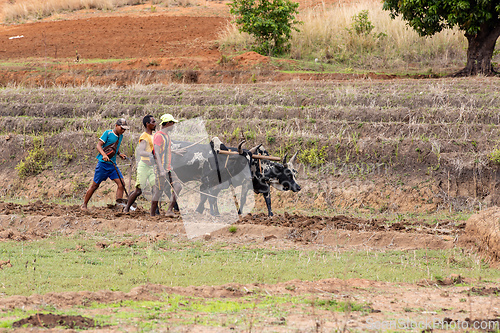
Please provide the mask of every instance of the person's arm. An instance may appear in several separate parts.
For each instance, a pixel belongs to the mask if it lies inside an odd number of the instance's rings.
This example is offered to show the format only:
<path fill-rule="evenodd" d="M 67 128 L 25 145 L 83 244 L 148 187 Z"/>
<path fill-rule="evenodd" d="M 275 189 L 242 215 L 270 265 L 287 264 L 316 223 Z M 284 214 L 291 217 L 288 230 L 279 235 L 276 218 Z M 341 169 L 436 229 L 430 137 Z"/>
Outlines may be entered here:
<path fill-rule="evenodd" d="M 166 176 L 166 172 L 161 162 L 161 158 L 159 152 L 161 148 L 156 143 L 154 146 L 154 154 L 156 158 L 156 163 L 158 167 L 159 173 L 160 171 L 160 176 L 164 177 Z"/>
<path fill-rule="evenodd" d="M 163 161 L 160 154 L 161 148 L 164 144 L 164 140 L 163 136 L 160 132 L 156 134 L 155 135 L 153 140 L 154 144 L 154 152 L 156 159 L 156 163 L 158 167 L 159 173 L 160 171 L 160 176 L 164 177 L 166 176 L 166 172 L 163 165 Z"/>
<path fill-rule="evenodd" d="M 147 151 L 147 144 L 146 140 L 141 140 L 139 143 L 139 155 L 142 157 L 149 157 L 153 154 L 152 153 Z"/>
<path fill-rule="evenodd" d="M 99 139 L 97 144 L 96 147 L 98 151 L 102 156 L 103 161 L 108 161 L 110 160 L 108 156 L 106 154 L 103 149 L 104 141 L 101 139 Z"/>
<path fill-rule="evenodd" d="M 120 152 L 118 148 L 117 153 L 117 155 L 120 156 L 121 159 L 124 160 L 127 158 L 127 155 Z M 122 146 L 121 145 L 121 141 L 120 141 L 118 147 Z M 122 139 L 122 136 L 120 136 L 118 140 L 120 140 Z"/>

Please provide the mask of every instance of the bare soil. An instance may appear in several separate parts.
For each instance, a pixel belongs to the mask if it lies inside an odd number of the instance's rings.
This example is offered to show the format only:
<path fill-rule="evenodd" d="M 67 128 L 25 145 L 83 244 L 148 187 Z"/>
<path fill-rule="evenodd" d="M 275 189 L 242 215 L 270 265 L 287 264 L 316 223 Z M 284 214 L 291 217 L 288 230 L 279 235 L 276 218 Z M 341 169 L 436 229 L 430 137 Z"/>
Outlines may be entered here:
<path fill-rule="evenodd" d="M 69 316 L 50 314 L 38 313 L 27 318 L 14 322 L 12 326 L 16 328 L 31 326 L 37 327 L 48 328 L 62 327 L 70 329 L 86 329 L 99 327 L 93 319 L 80 316 Z"/>
<path fill-rule="evenodd" d="M 216 60 L 219 54 L 214 42 L 217 37 L 217 32 L 224 27 L 227 22 L 227 18 L 209 17 L 175 17 L 167 16 L 135 17 L 122 16 L 118 17 L 97 17 L 85 19 L 50 22 L 41 22 L 3 27 L 0 37 L 1 60 L 6 60 L 49 57 L 56 59 L 72 58 L 76 60 L 77 53 L 81 59 L 102 59 L 196 57 Z M 7 37 L 23 35 L 23 38 L 11 40 Z M 130 64 L 129 69 L 135 68 Z M 128 68 L 123 64 L 124 69 Z"/>
<path fill-rule="evenodd" d="M 276 63 L 271 65 L 268 58 L 251 52 L 233 57 L 223 58 L 217 42 L 218 35 L 225 29 L 230 20 L 228 2 L 205 1 L 202 5 L 191 7 L 158 7 L 158 11 L 151 12 L 149 4 L 122 8 L 110 14 L 92 10 L 83 10 L 73 13 L 56 15 L 37 22 L 22 24 L 0 25 L 0 61 L 5 62 L 0 69 L 0 85 L 19 84 L 27 86 L 77 86 L 82 84 L 123 86 L 139 83 L 147 84 L 176 82 L 197 83 L 245 83 L 265 81 L 279 81 L 297 79 L 309 80 L 374 78 L 390 78 L 390 76 L 374 74 L 364 75 L 332 74 L 284 74 L 277 71 Z M 302 8 L 329 5 L 338 1 L 325 2 L 301 1 Z M 194 76 L 182 75 L 185 71 L 194 72 Z M 24 37 L 11 39 L 18 36 Z"/>
<path fill-rule="evenodd" d="M 278 244 L 283 241 L 290 246 L 294 244 L 336 246 L 388 248 L 407 250 L 424 248 L 431 249 L 448 249 L 454 247 L 465 227 L 465 223 L 449 223 L 438 228 L 416 221 L 405 221 L 397 223 L 385 223 L 388 221 L 373 219 L 368 220 L 346 216 L 307 216 L 287 213 L 270 217 L 262 213 L 244 216 L 238 223 L 239 227 L 237 233 L 233 234 L 223 228 L 211 234 L 214 239 L 230 238 L 234 240 L 244 241 L 250 238 Z M 80 211 L 78 205 L 70 206 L 44 203 L 39 201 L 26 205 L 7 203 L 0 203 L 0 240 L 29 241 L 47 237 L 57 232 L 62 232 L 68 236 L 80 231 L 95 232 L 113 230 L 120 234 L 144 235 L 137 241 L 169 239 L 172 234 L 185 235 L 184 227 L 180 216 L 176 218 L 167 218 L 163 216 L 150 217 L 148 210 L 140 207 L 134 212 L 124 214 L 121 206 L 111 205 L 104 208 L 93 207 L 90 212 Z"/>
<path fill-rule="evenodd" d="M 330 156 L 350 156 L 375 151 L 383 157 L 392 156 L 399 168 L 387 186 L 387 179 L 355 180 L 334 175 L 317 187 L 317 182 L 304 182 L 301 199 L 291 194 L 273 195 L 273 204 L 295 213 L 282 213 L 270 218 L 260 213 L 241 218 L 236 234 L 222 229 L 211 234 L 207 242 L 224 241 L 228 243 L 279 249 L 292 248 L 321 249 L 341 248 L 368 251 L 372 249 L 448 249 L 463 245 L 465 252 L 472 248 L 461 243 L 465 228 L 463 221 L 444 219 L 433 225 L 407 218 L 395 223 L 380 219 L 316 213 L 334 206 L 359 209 L 362 214 L 372 210 L 399 212 L 434 212 L 447 205 L 464 205 L 486 198 L 491 205 L 498 202 L 496 169 L 487 169 L 477 144 L 485 150 L 494 147 L 496 134 L 488 131 L 496 115 L 465 113 L 460 115 L 461 126 L 447 131 L 453 133 L 441 142 L 439 161 L 429 139 L 413 143 L 413 137 L 397 136 L 404 132 L 397 124 L 404 123 L 413 134 L 423 136 L 431 132 L 440 138 L 448 129 L 438 121 L 455 122 L 454 116 L 444 113 L 426 114 L 426 124 L 415 124 L 417 105 L 406 105 L 404 100 L 396 102 L 402 108 L 388 112 L 367 112 L 368 107 L 344 111 L 308 113 L 307 107 L 328 97 L 325 93 L 300 95 L 290 94 L 294 100 L 276 102 L 294 108 L 289 120 L 287 110 L 277 109 L 269 119 L 283 119 L 289 132 L 307 130 L 322 133 L 349 128 L 339 149 L 329 145 Z M 229 19 L 226 3 L 207 1 L 200 6 L 184 8 L 158 8 L 158 12 L 152 14 L 147 5 L 120 9 L 113 14 L 88 10 L 59 15 L 36 22 L 0 26 L 0 86 L 19 84 L 32 87 L 49 86 L 126 86 L 138 83 L 252 83 L 264 81 L 313 80 L 393 79 L 387 75 L 307 74 L 280 74 L 268 58 L 249 52 L 225 62 L 215 40 Z M 144 114 L 143 104 L 154 103 L 154 97 L 143 102 L 140 95 L 125 106 L 117 105 L 101 110 L 98 102 L 75 102 L 85 113 L 76 114 L 75 110 L 56 101 L 30 100 L 28 95 L 2 99 L 2 126 L 14 132 L 2 135 L 2 195 L 17 193 L 34 202 L 27 204 L 0 203 L 0 243 L 35 241 L 56 233 L 69 236 L 81 231 L 91 233 L 112 230 L 118 234 L 138 235 L 137 241 L 158 241 L 175 235 L 186 236 L 181 218 L 149 217 L 144 206 L 130 214 L 123 214 L 117 206 L 93 207 L 90 212 L 81 212 L 78 205 L 50 204 L 32 199 L 64 198 L 81 198 L 91 178 L 89 163 L 76 164 L 84 155 L 92 156 L 96 138 L 93 132 L 103 123 L 96 113 L 111 118 L 125 113 L 138 119 Z M 290 281 L 273 285 L 260 284 L 189 287 L 185 288 L 156 285 L 139 286 L 128 293 L 111 291 L 50 293 L 46 295 L 0 297 L 0 309 L 37 309 L 41 306 L 52 305 L 62 309 L 96 302 L 105 303 L 127 300 L 156 300 L 161 292 L 210 298 L 241 298 L 254 293 L 305 295 L 318 299 L 331 297 L 369 303 L 369 320 L 380 321 L 411 316 L 415 320 L 437 317 L 471 322 L 477 319 L 497 319 L 500 315 L 499 291 L 496 282 L 470 281 L 452 275 L 440 281 L 422 281 L 416 284 L 392 283 L 359 279 L 308 281 Z M 15 153 L 20 146 L 31 145 L 21 133 L 57 132 L 66 125 L 64 118 L 76 116 L 84 119 L 70 119 L 71 125 L 91 132 L 74 137 L 68 130 L 47 139 L 46 145 L 77 153 L 57 178 L 47 172 L 23 181 L 17 181 L 14 168 L 23 156 Z M 290 306 L 286 326 L 277 317 L 258 328 L 261 332 L 317 332 L 337 329 L 366 330 L 367 315 L 359 312 L 333 313 L 316 309 L 306 314 Z M 78 327 L 94 327 L 84 318 L 64 318 L 39 314 L 18 323 L 20 331 L 32 331 L 23 324 L 47 327 L 80 320 Z M 199 92 L 175 105 L 185 118 L 197 115 L 201 106 L 214 104 L 210 96 Z M 252 105 L 241 113 L 263 113 L 255 105 L 271 105 L 270 100 L 242 96 L 241 105 Z M 432 100 L 419 100 L 418 105 L 445 104 L 438 81 Z M 236 127 L 228 121 L 226 109 L 211 111 L 231 133 Z M 192 325 L 184 330 L 194 332 L 210 331 L 208 326 Z M 238 98 L 240 92 L 228 91 L 218 99 Z M 405 185 L 399 183 L 402 174 L 411 172 L 411 181 Z M 370 92 L 361 98 L 369 105 L 377 98 Z M 0 269 L 9 269 L 12 264 L 0 256 Z M 312 7 L 329 3 L 308 1 L 300 5 Z M 217 327 L 212 331 L 231 332 L 235 327 Z M 258 133 L 256 140 L 265 141 L 267 133 Z M 105 184 L 101 190 L 114 190 L 114 185 Z M 259 197 L 256 208 L 263 209 L 264 202 Z M 216 124 L 210 124 L 212 132 L 220 131 Z M 374 118 L 386 123 L 367 124 Z M 287 143 L 277 136 L 276 146 Z M 357 146 L 353 133 L 362 136 Z M 473 130 L 480 138 L 466 136 Z M 472 130 L 466 124 L 477 121 Z M 72 173 L 76 178 L 62 180 Z M 342 119 L 337 123 L 330 123 L 330 119 Z M 135 133 L 140 132 L 141 126 L 136 124 Z M 482 101 L 473 100 L 474 108 Z M 132 246 L 125 242 L 115 246 Z M 137 327 L 121 327 L 127 331 Z M 438 165 L 441 170 L 429 169 Z"/>
<path fill-rule="evenodd" d="M 471 291 L 468 287 L 449 286 L 444 290 L 429 286 L 420 286 L 405 284 L 396 285 L 387 283 L 357 279 L 345 280 L 329 279 L 315 282 L 299 281 L 291 281 L 274 285 L 264 285 L 260 284 L 244 285 L 234 284 L 221 286 L 180 288 L 157 285 L 147 285 L 135 288 L 128 293 L 107 291 L 96 292 L 60 293 L 42 296 L 38 295 L 1 300 L 0 304 L 5 308 L 32 308 L 44 303 L 53 304 L 62 309 L 74 306 L 84 306 L 92 302 L 109 303 L 124 300 L 152 301 L 162 299 L 158 295 L 163 293 L 210 298 L 240 298 L 264 291 L 271 295 L 295 295 L 306 294 L 311 295 L 311 299 L 319 300 L 333 297 L 346 300 L 351 299 L 357 302 L 367 301 L 371 302 L 368 310 L 369 316 L 354 312 L 348 314 L 328 312 L 317 308 L 314 314 L 307 314 L 290 308 L 285 325 L 279 323 L 280 319 L 276 318 L 262 326 L 256 325 L 255 329 L 265 332 L 290 332 L 288 331 L 312 332 L 319 326 L 318 331 L 329 331 L 345 328 L 349 330 L 380 331 L 374 328 L 368 329 L 371 323 L 387 320 L 387 313 L 399 314 L 411 311 L 419 311 L 413 320 L 426 322 L 424 318 L 437 317 L 436 312 L 450 321 L 468 321 L 492 319 L 499 314 L 493 310 L 497 304 L 491 304 L 489 298 L 478 296 L 466 296 L 470 303 L 458 301 Z M 192 332 L 233 332 L 235 327 L 220 327 L 215 330 L 199 325 L 190 325 L 188 329 Z M 32 326 L 40 326 L 36 317 L 31 319 Z M 88 323 L 89 319 L 80 317 L 83 323 Z M 286 287 L 294 285 L 295 290 L 291 291 Z M 126 330 L 135 330 L 132 326 Z M 54 320 L 62 320 L 54 316 Z M 474 316 L 472 320 L 467 316 Z M 174 327 L 173 331 L 180 331 Z M 109 331 L 109 327 L 102 331 Z"/>
<path fill-rule="evenodd" d="M 211 299 L 243 299 L 247 296 L 263 293 L 270 295 L 307 295 L 312 301 L 327 300 L 332 298 L 370 305 L 362 312 L 336 313 L 312 308 L 312 312 L 305 313 L 291 305 L 285 306 L 287 310 L 286 323 L 279 318 L 260 319 L 254 326 L 263 332 L 307 332 L 339 329 L 379 331 L 371 325 L 396 318 L 407 318 L 411 322 L 424 322 L 433 318 L 462 322 L 473 320 L 493 320 L 500 315 L 500 303 L 496 295 L 499 291 L 496 283 L 465 279 L 459 276 L 451 276 L 438 280 L 423 280 L 416 284 L 383 282 L 360 279 L 329 279 L 317 281 L 302 281 L 296 280 L 270 285 L 256 283 L 247 285 L 231 284 L 216 286 L 176 287 L 149 284 L 135 288 L 128 293 L 109 291 L 90 292 L 86 291 L 54 293 L 42 295 L 0 297 L 0 309 L 36 309 L 42 305 L 50 305 L 60 310 L 78 306 L 85 317 L 92 317 L 92 311 L 85 309 L 85 305 L 96 302 L 105 304 L 129 300 L 142 301 L 161 300 L 164 293 Z M 308 216 L 284 213 L 270 218 L 262 214 L 247 215 L 237 222 L 237 233 L 230 233 L 226 228 L 213 232 L 204 242 L 225 242 L 229 245 L 244 245 L 258 248 L 323 250 L 336 249 L 367 251 L 380 250 L 450 249 L 457 246 L 464 232 L 465 223 L 450 223 L 437 227 L 415 221 L 388 224 L 385 220 L 356 218 L 347 216 Z M 20 242 L 33 241 L 53 235 L 68 236 L 84 231 L 90 234 L 111 230 L 118 235 L 136 235 L 135 240 L 115 243 L 96 242 L 96 247 L 121 246 L 131 247 L 136 242 L 156 242 L 174 236 L 187 239 L 181 217 L 167 218 L 161 215 L 152 219 L 143 208 L 128 214 L 121 213 L 121 206 L 110 205 L 102 208 L 95 207 L 89 212 L 81 212 L 77 206 L 48 204 L 38 201 L 30 204 L 0 203 L 0 241 L 13 241 Z M 47 321 L 35 315 L 21 321 L 17 325 L 27 324 L 41 327 L 64 326 L 72 319 L 48 315 Z M 193 332 L 204 332 L 214 330 L 206 326 L 189 325 L 189 330 Z M 82 317 L 80 324 L 99 330 L 95 324 Z M 218 327 L 214 331 L 229 332 L 239 326 Z M 181 325 L 169 328 L 181 332 Z M 135 327 L 121 327 L 135 332 Z"/>

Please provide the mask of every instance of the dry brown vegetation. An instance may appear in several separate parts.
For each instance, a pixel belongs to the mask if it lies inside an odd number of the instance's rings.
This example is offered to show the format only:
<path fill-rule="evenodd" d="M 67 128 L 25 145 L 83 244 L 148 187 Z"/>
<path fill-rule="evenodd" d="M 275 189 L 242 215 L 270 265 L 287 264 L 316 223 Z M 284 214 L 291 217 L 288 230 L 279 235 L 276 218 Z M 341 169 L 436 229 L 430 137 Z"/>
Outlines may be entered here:
<path fill-rule="evenodd" d="M 153 1 L 128 16 L 122 11 L 100 13 L 85 11 L 60 16 L 85 19 L 2 26 L 0 30 L 0 128 L 0 332 L 26 323 L 54 325 L 65 318 L 97 330 L 200 332 L 314 332 L 384 330 L 368 324 L 402 318 L 417 322 L 436 318 L 447 323 L 498 323 L 498 247 L 492 234 L 498 237 L 498 227 L 490 217 L 498 215 L 499 126 L 499 88 L 496 78 L 437 79 L 430 72 L 415 79 L 368 73 L 354 74 L 333 72 L 328 54 L 348 55 L 324 46 L 349 24 L 349 18 L 362 7 L 334 6 L 335 12 L 312 1 L 302 2 L 303 8 L 313 8 L 295 52 L 315 55 L 320 61 L 304 65 L 289 59 L 271 59 L 249 52 L 236 56 L 221 53 L 216 34 L 228 21 L 210 11 L 226 7 L 213 1 L 191 8 L 169 9 L 168 3 Z M 125 215 L 114 201 L 115 183 L 106 180 L 95 194 L 88 213 L 78 209 L 94 173 L 97 137 L 120 117 L 126 117 L 132 128 L 126 134 L 121 151 L 132 157 L 146 113 L 158 117 L 167 111 L 182 120 L 203 117 L 208 134 L 232 146 L 246 138 L 246 149 L 260 143 L 277 157 L 298 152 L 298 181 L 303 189 L 297 193 L 272 191 L 272 201 L 276 217 L 266 218 L 264 200 L 257 196 L 255 210 L 231 226 L 205 235 L 200 239 L 188 239 L 182 217 L 148 216 L 149 202 L 140 198 L 138 211 Z M 410 70 L 458 63 L 460 54 L 427 62 L 428 55 L 443 47 L 439 37 L 408 48 L 393 68 Z M 380 23 L 377 11 L 369 9 L 378 32 L 390 31 L 393 41 L 413 38 L 397 22 L 395 31 Z M 127 185 L 134 183 L 135 169 L 120 161 Z M 447 35 L 443 39 L 453 39 L 452 49 L 461 43 L 459 36 Z M 71 313 L 99 319 L 97 324 L 79 316 L 68 317 Z M 334 16 L 342 17 L 339 27 L 330 24 Z M 389 58 L 365 66 L 374 69 Z M 308 73 L 281 72 L 307 68 Z"/>
<path fill-rule="evenodd" d="M 27 134 L 45 137 L 45 144 L 69 151 L 83 151 L 71 164 L 87 172 L 91 168 L 93 151 L 91 142 L 95 136 L 117 117 L 126 116 L 134 125 L 127 142 L 131 142 L 141 132 L 141 116 L 162 109 L 185 119 L 203 116 L 210 136 L 217 136 L 233 146 L 246 137 L 249 146 L 261 143 L 271 152 L 281 156 L 299 151 L 301 181 L 305 182 L 307 190 L 295 195 L 282 195 L 300 207 L 312 205 L 319 209 L 329 207 L 396 212 L 433 212 L 446 210 L 471 212 L 475 209 L 498 203 L 495 179 L 497 166 L 488 156 L 498 148 L 498 121 L 495 81 L 476 78 L 472 89 L 469 80 L 401 80 L 385 82 L 358 81 L 351 83 L 308 83 L 304 82 L 229 86 L 223 85 L 211 86 L 199 85 L 137 86 L 124 89 L 110 88 L 71 88 L 69 96 L 65 88 L 36 90 L 27 95 L 22 88 L 3 89 L 0 110 L 6 135 L 18 137 L 6 143 L 31 145 Z M 14 167 L 22 156 L 11 159 L 7 149 L 3 154 L 6 164 Z M 17 187 L 10 187 L 13 193 L 19 194 Z M 55 117 L 50 123 L 45 117 Z"/>
<path fill-rule="evenodd" d="M 42 0 L 16 0 L 5 2 L 2 7 L 3 17 L 5 21 L 13 21 L 21 19 L 33 18 L 38 19 L 57 13 L 65 11 L 74 11 L 82 9 L 89 9 L 110 10 L 117 7 L 133 5 L 143 3 L 143 0 Z"/>
<path fill-rule="evenodd" d="M 366 0 L 346 3 L 339 2 L 332 4 L 320 4 L 310 8 L 303 8 L 297 18 L 303 22 L 299 27 L 300 31 L 293 33 L 289 57 L 293 59 L 318 60 L 328 71 L 328 65 L 336 65 L 349 70 L 368 70 L 394 72 L 447 73 L 462 67 L 466 54 L 466 39 L 458 29 L 447 29 L 442 32 L 430 37 L 422 38 L 401 19 L 391 19 L 388 12 L 383 10 L 380 1 Z M 240 51 L 249 48 L 253 40 L 250 35 L 239 33 L 237 28 L 234 24 L 228 26 L 221 34 L 220 40 L 223 47 Z M 364 11 L 368 14 L 367 22 L 372 26 L 372 30 L 361 33 L 355 33 L 356 23 L 354 19 Z"/>

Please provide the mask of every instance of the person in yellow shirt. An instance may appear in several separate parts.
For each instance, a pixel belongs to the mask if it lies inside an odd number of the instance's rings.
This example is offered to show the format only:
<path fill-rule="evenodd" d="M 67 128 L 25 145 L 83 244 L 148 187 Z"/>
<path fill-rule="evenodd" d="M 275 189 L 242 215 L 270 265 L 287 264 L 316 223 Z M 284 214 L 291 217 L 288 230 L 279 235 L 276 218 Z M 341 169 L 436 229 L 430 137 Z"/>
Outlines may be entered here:
<path fill-rule="evenodd" d="M 138 196 L 142 194 L 142 190 L 141 187 L 145 187 L 149 184 L 152 188 L 156 183 L 154 168 L 155 166 L 154 154 L 153 132 L 156 128 L 156 121 L 152 115 L 148 115 L 143 118 L 143 123 L 145 130 L 141 135 L 139 139 L 138 154 L 140 158 L 137 168 L 137 178 L 135 186 L 136 186 L 135 191 L 131 193 L 128 199 L 127 205 L 124 210 L 125 212 L 129 212 L 130 208 L 136 200 Z M 155 211 L 151 211 L 151 215 L 154 216 Z"/>

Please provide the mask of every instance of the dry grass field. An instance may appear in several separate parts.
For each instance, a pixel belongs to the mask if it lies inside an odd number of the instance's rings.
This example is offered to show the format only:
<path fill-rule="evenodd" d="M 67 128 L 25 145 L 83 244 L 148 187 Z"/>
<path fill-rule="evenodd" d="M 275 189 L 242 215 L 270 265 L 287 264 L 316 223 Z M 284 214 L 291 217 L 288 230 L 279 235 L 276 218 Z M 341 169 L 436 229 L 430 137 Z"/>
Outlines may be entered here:
<path fill-rule="evenodd" d="M 223 47 L 221 36 L 230 31 L 227 3 L 212 1 L 184 3 L 145 1 L 131 6 L 80 9 L 20 18 L 0 26 L 0 309 L 0 332 L 65 331 L 88 329 L 98 332 L 339 332 L 398 332 L 499 331 L 500 238 L 498 185 L 500 102 L 498 78 L 454 78 L 438 77 L 424 68 L 437 64 L 402 65 L 391 71 L 374 62 L 371 69 L 354 69 L 296 58 L 271 59 L 240 48 L 240 42 Z M 97 138 L 120 117 L 126 117 L 131 127 L 125 134 L 122 151 L 132 158 L 146 113 L 158 117 L 169 112 L 182 121 L 201 118 L 209 137 L 216 136 L 232 147 L 245 138 L 245 149 L 262 143 L 273 156 L 297 155 L 299 192 L 271 190 L 274 217 L 267 217 L 264 198 L 255 195 L 255 209 L 230 225 L 194 238 L 189 235 L 186 215 L 149 217 L 150 202 L 140 197 L 137 210 L 126 215 L 114 201 L 115 183 L 106 180 L 93 196 L 88 213 L 79 207 L 94 174 Z M 135 163 L 119 161 L 128 190 L 135 182 Z M 336 2 L 301 1 L 303 10 L 340 5 Z M 0 1 L 0 5 L 21 5 L 22 0 Z M 460 65 L 447 63 L 445 73 Z M 341 2 L 340 6 L 355 6 L 358 2 Z"/>

